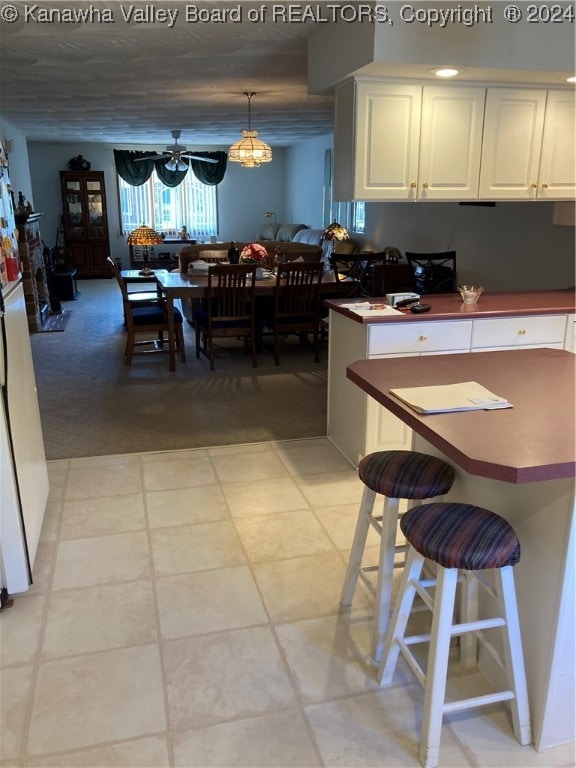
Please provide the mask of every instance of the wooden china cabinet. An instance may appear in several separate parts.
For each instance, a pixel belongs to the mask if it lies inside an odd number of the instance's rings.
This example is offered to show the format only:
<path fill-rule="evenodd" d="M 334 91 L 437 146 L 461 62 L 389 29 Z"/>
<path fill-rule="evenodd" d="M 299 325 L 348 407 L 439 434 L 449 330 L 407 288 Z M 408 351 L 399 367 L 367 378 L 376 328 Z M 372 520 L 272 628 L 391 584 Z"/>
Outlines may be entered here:
<path fill-rule="evenodd" d="M 104 173 L 97 171 L 60 171 L 63 212 L 63 222 L 65 245 L 71 256 L 79 278 L 110 277 L 110 270 L 107 260 L 110 253 Z"/>

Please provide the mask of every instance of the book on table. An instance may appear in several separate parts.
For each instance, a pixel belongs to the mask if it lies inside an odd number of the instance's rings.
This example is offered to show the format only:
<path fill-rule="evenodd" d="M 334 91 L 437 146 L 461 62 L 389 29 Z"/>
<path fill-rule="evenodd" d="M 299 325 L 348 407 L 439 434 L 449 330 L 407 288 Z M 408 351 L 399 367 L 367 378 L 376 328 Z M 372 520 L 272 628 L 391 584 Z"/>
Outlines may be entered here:
<path fill-rule="evenodd" d="M 514 407 L 507 399 L 494 394 L 477 382 L 471 381 L 445 385 L 411 387 L 407 388 L 391 389 L 390 393 L 420 413 L 428 414 L 448 412 L 483 410 L 492 410 Z"/>

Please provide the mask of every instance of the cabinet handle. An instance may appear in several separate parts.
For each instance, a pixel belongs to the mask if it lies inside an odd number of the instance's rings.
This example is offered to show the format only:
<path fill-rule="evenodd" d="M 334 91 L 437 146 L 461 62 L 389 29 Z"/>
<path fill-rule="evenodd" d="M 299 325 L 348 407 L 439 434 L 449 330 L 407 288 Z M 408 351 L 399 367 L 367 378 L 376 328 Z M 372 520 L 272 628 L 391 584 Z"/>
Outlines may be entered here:
<path fill-rule="evenodd" d="M 522 335 L 520 336 L 526 335 L 526 329 L 520 329 L 519 331 L 519 335 Z"/>
<path fill-rule="evenodd" d="M 419 337 L 419 341 L 423 342 L 427 340 L 427 336 L 425 335 L 420 335 Z"/>
<path fill-rule="evenodd" d="M 534 189 L 538 187 L 537 182 L 532 182 L 530 187 Z"/>
<path fill-rule="evenodd" d="M 416 181 L 415 183 L 414 181 L 410 183 L 410 188 L 413 189 L 417 187 Z"/>
<path fill-rule="evenodd" d="M 423 189 L 427 189 L 429 186 L 428 182 L 424 182 L 422 185 Z"/>
<path fill-rule="evenodd" d="M 543 182 L 541 186 L 542 186 L 543 189 L 547 189 L 548 187 L 548 183 L 544 182 Z"/>

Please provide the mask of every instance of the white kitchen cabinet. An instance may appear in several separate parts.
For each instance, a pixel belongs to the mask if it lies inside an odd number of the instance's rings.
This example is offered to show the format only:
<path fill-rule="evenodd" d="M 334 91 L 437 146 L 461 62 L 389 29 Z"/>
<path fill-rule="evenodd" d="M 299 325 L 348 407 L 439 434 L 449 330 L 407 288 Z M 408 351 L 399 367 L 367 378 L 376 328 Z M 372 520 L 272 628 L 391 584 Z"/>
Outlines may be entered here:
<path fill-rule="evenodd" d="M 556 200 L 573 198 L 576 190 L 574 138 L 574 93 L 570 91 L 547 91 L 543 89 L 489 88 L 487 92 L 479 192 L 481 198 L 488 199 L 528 200 L 541 199 Z"/>
<path fill-rule="evenodd" d="M 490 318 L 474 321 L 472 332 L 471 351 L 483 351 L 526 348 L 532 347 L 536 348 L 545 347 L 563 349 L 565 343 L 567 320 L 566 315 L 552 315 L 548 316 L 524 316 L 505 318 Z"/>
<path fill-rule="evenodd" d="M 337 200 L 450 200 L 477 199 L 480 162 L 485 88 L 471 87 L 443 87 L 395 84 L 361 80 L 347 83 L 336 90 L 334 195 Z"/>

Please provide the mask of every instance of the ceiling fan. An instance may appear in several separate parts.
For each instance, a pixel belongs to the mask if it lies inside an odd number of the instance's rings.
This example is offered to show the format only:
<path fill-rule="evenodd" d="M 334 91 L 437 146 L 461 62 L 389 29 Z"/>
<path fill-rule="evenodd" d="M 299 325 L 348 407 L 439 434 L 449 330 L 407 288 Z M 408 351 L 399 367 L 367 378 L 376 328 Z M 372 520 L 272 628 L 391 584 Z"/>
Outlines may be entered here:
<path fill-rule="evenodd" d="M 167 159 L 165 166 L 168 170 L 174 170 L 182 171 L 187 170 L 188 165 L 183 162 L 182 158 L 192 159 L 213 164 L 218 162 L 216 159 L 204 157 L 187 152 L 187 147 L 177 143 L 181 135 L 181 130 L 172 130 L 171 134 L 174 140 L 174 144 L 166 146 L 166 151 L 155 155 L 144 158 L 140 158 L 136 161 L 155 159 Z"/>

